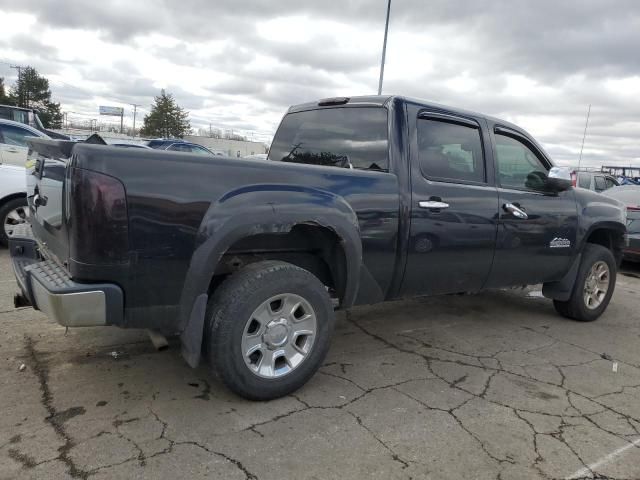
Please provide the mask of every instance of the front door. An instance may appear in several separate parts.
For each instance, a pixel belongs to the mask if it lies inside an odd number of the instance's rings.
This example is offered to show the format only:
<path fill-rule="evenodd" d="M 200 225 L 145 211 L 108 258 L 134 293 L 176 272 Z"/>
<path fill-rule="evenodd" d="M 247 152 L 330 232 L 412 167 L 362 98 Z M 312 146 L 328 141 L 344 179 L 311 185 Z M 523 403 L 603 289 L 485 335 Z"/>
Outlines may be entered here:
<path fill-rule="evenodd" d="M 494 126 L 494 138 L 498 190 L 500 205 L 500 215 L 495 257 L 487 287 L 497 287 L 540 283 L 560 279 L 569 269 L 576 252 L 576 234 L 578 227 L 577 209 L 573 188 L 558 194 L 551 194 L 544 191 L 544 182 L 551 164 L 542 151 L 525 135 L 505 127 Z"/>
<path fill-rule="evenodd" d="M 28 148 L 26 142 L 26 138 L 35 136 L 30 130 L 12 125 L 0 124 L 0 158 L 4 164 L 20 166 L 24 167 L 28 153 Z"/>
<path fill-rule="evenodd" d="M 464 117 L 425 110 L 409 106 L 411 141 L 411 178 L 412 190 L 410 235 L 406 268 L 401 291 L 402 296 L 461 292 L 479 290 L 487 279 L 492 263 L 496 237 L 498 205 L 497 191 L 492 182 L 493 169 L 486 166 L 492 164 L 490 141 L 483 119 Z"/>

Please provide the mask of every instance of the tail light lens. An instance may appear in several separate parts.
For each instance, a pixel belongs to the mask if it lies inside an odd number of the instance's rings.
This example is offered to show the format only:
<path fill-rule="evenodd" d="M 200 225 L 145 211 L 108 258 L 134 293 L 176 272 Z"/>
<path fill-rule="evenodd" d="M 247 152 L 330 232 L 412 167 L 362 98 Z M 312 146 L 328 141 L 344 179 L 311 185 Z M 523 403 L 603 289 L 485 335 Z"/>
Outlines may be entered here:
<path fill-rule="evenodd" d="M 577 186 L 577 174 L 574 170 L 572 173 L 571 171 L 571 176 L 572 186 L 575 187 Z"/>
<path fill-rule="evenodd" d="M 124 263 L 128 261 L 128 217 L 124 185 L 117 178 L 88 170 L 73 168 L 70 176 L 69 189 L 70 193 L 69 204 L 70 211 L 69 220 L 69 235 L 70 257 L 77 262 L 93 264 L 105 264 Z"/>

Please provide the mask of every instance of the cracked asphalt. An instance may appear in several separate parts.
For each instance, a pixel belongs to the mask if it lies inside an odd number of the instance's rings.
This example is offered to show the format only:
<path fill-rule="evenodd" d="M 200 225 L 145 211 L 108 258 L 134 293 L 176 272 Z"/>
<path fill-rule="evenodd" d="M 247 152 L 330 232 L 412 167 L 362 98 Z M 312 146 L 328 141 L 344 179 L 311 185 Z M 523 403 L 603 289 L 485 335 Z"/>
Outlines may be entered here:
<path fill-rule="evenodd" d="M 319 373 L 297 394 L 267 403 L 248 402 L 232 395 L 208 374 L 206 366 L 191 370 L 181 358 L 175 341 L 169 350 L 156 353 L 144 332 L 104 328 L 65 330 L 31 309 L 13 309 L 12 297 L 15 287 L 6 250 L 1 250 L 0 263 L 0 478 L 43 478 L 118 479 L 122 478 L 319 479 L 563 479 L 567 478 L 640 479 L 640 270 L 619 277 L 613 301 L 605 315 L 595 323 L 578 323 L 556 316 L 550 301 L 540 297 L 539 288 L 486 292 L 481 294 L 417 299 L 340 312 L 331 352 Z"/>

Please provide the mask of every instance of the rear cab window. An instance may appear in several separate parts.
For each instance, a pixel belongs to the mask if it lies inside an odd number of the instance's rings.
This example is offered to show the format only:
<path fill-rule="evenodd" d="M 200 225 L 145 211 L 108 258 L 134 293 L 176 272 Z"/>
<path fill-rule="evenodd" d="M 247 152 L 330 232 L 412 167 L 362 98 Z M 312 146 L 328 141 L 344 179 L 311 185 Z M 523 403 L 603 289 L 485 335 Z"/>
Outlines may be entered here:
<path fill-rule="evenodd" d="M 268 155 L 268 160 L 286 162 L 328 166 L 385 172 L 389 170 L 387 109 L 380 107 L 338 107 L 290 113 L 285 116 L 276 134 Z"/>

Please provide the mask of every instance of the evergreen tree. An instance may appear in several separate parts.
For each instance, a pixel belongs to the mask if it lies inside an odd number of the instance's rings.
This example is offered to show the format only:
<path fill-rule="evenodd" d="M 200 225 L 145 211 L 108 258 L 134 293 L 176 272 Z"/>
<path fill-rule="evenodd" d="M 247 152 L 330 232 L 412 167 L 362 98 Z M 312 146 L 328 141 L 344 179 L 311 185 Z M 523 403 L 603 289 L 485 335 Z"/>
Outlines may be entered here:
<path fill-rule="evenodd" d="M 7 95 L 6 90 L 4 83 L 4 78 L 0 77 L 0 104 L 10 104 L 11 100 L 9 96 Z"/>
<path fill-rule="evenodd" d="M 60 104 L 51 101 L 51 93 L 48 79 L 41 75 L 32 67 L 25 67 L 20 70 L 18 79 L 11 91 L 9 98 L 9 103 L 26 108 L 33 108 L 37 110 L 44 127 L 49 128 L 60 128 L 62 125 L 62 114 L 60 110 Z"/>
<path fill-rule="evenodd" d="M 167 94 L 163 88 L 160 95 L 155 97 L 154 102 L 151 107 L 151 111 L 149 115 L 145 115 L 143 127 L 140 131 L 141 136 L 151 137 L 174 138 L 181 138 L 190 132 L 190 123 L 188 119 L 188 112 L 184 111 L 176 102 L 171 94 Z"/>

